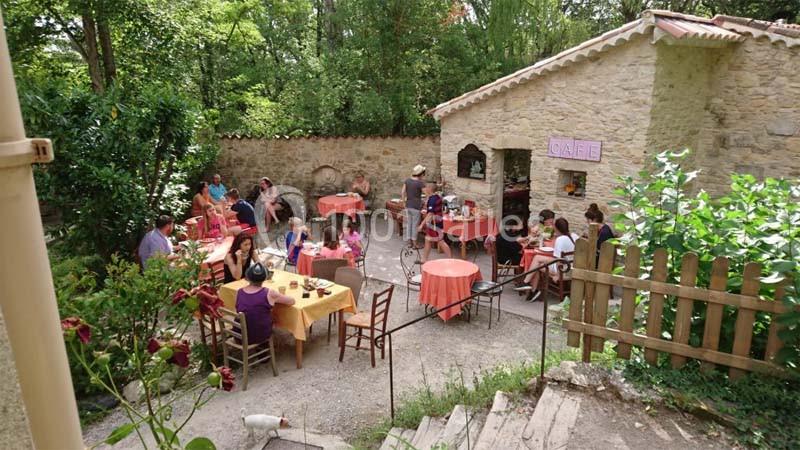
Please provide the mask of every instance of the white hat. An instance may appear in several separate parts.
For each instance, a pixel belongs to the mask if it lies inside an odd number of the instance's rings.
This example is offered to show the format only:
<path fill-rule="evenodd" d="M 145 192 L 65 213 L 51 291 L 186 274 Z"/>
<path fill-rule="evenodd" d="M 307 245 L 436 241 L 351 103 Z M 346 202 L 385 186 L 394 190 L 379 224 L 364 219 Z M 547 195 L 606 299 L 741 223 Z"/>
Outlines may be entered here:
<path fill-rule="evenodd" d="M 417 176 L 421 174 L 426 171 L 426 167 L 418 164 L 412 170 L 412 174 L 413 176 Z"/>

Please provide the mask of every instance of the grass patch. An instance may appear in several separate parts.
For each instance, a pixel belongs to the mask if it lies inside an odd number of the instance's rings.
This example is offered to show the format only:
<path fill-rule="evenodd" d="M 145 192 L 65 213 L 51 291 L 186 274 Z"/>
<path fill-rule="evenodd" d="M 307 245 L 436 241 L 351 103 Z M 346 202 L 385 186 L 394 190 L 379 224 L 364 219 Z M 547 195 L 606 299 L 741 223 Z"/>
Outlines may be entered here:
<path fill-rule="evenodd" d="M 692 361 L 678 371 L 667 367 L 668 359 L 664 359 L 665 366 L 652 367 L 640 358 L 634 358 L 626 362 L 620 361 L 625 377 L 635 385 L 654 389 L 670 405 L 680 409 L 690 409 L 699 401 L 734 419 L 736 439 L 746 447 L 785 449 L 800 448 L 800 380 L 796 379 L 781 379 L 758 374 L 750 374 L 738 380 L 730 380 L 725 372 L 715 371 L 708 373 L 700 372 L 698 361 Z"/>
<path fill-rule="evenodd" d="M 461 404 L 473 409 L 490 407 L 496 392 L 503 391 L 513 395 L 521 395 L 526 389 L 529 381 L 540 374 L 539 362 L 500 366 L 474 375 L 469 386 L 462 373 L 453 373 L 441 392 L 433 392 L 427 382 L 423 371 L 423 386 L 402 396 L 395 410 L 395 426 L 415 430 L 424 416 L 441 417 L 451 412 L 456 405 Z M 354 440 L 353 445 L 356 449 L 366 449 L 375 447 L 383 441 L 392 426 L 389 418 L 359 433 Z M 580 359 L 580 351 L 573 349 L 554 352 L 549 352 L 546 357 L 545 366 L 547 368 L 557 365 L 562 361 Z"/>

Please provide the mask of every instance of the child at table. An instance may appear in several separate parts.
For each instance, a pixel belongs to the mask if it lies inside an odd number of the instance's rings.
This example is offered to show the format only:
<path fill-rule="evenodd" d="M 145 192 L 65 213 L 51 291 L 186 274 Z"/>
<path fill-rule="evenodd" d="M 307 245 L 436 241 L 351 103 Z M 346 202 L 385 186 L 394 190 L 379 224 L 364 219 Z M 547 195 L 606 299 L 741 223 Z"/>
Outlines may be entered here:
<path fill-rule="evenodd" d="M 320 257 L 324 259 L 331 259 L 346 258 L 346 254 L 351 250 L 340 245 L 335 229 L 332 227 L 326 227 L 323 233 L 323 246 L 320 251 Z"/>
<path fill-rule="evenodd" d="M 538 223 L 535 217 L 531 216 L 528 225 L 528 235 L 517 239 L 517 242 L 524 248 L 538 246 L 539 238 L 543 231 L 543 227 L 553 227 L 555 218 L 555 213 L 547 208 L 539 212 L 538 217 Z"/>
<path fill-rule="evenodd" d="M 229 233 L 224 219 L 221 215 L 217 214 L 214 204 L 208 203 L 204 206 L 203 217 L 198 222 L 199 233 L 201 239 L 214 238 L 220 238 L 225 236 Z"/>
<path fill-rule="evenodd" d="M 354 257 L 355 258 L 361 257 L 362 249 L 361 237 L 358 224 L 352 221 L 350 221 L 345 223 L 344 227 L 340 236 L 340 239 L 344 241 L 351 250 Z"/>
<path fill-rule="evenodd" d="M 425 186 L 424 191 L 427 197 L 426 214 L 422 222 L 418 227 L 418 231 L 425 231 L 425 244 L 421 261 L 424 264 L 428 259 L 432 245 L 435 243 L 438 249 L 445 254 L 447 258 L 451 258 L 451 252 L 449 247 L 444 240 L 443 223 L 443 204 L 441 196 L 436 193 L 436 183 L 432 182 L 428 182 Z"/>
<path fill-rule="evenodd" d="M 271 336 L 273 323 L 271 311 L 274 305 L 279 303 L 289 305 L 294 305 L 294 299 L 277 291 L 262 287 L 262 283 L 267 279 L 268 275 L 267 269 L 260 263 L 256 263 L 246 271 L 245 277 L 249 284 L 238 290 L 236 300 L 236 312 L 244 313 L 247 325 L 247 336 L 249 345 L 263 343 L 269 340 Z"/>
<path fill-rule="evenodd" d="M 287 234 L 285 243 L 287 251 L 287 259 L 290 264 L 296 265 L 299 254 L 302 249 L 303 244 L 308 238 L 307 228 L 305 227 L 304 223 L 300 218 L 292 217 L 289 221 L 291 231 Z"/>

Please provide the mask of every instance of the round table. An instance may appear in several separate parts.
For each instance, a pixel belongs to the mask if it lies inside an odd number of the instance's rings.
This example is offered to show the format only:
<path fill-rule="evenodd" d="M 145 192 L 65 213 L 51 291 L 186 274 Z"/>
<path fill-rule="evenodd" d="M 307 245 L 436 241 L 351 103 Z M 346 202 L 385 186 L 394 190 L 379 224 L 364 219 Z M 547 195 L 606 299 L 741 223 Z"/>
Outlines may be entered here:
<path fill-rule="evenodd" d="M 422 265 L 422 276 L 419 299 L 421 304 L 426 304 L 438 309 L 454 302 L 470 296 L 472 283 L 483 279 L 477 265 L 471 262 L 459 259 L 439 259 L 427 262 Z M 460 314 L 462 304 L 443 311 L 438 314 L 445 321 Z"/>
<path fill-rule="evenodd" d="M 313 261 L 316 259 L 321 258 L 315 250 L 308 250 L 304 249 L 299 252 L 296 266 L 298 274 L 306 276 L 314 276 L 313 271 Z M 348 251 L 345 256 L 348 261 L 348 267 L 355 267 L 355 260 L 351 251 Z"/>
<path fill-rule="evenodd" d="M 341 214 L 348 215 L 351 219 L 355 220 L 357 214 L 365 210 L 365 205 L 362 198 L 359 196 L 342 196 L 330 195 L 318 199 L 318 208 L 320 216 L 327 217 L 332 214 Z"/>

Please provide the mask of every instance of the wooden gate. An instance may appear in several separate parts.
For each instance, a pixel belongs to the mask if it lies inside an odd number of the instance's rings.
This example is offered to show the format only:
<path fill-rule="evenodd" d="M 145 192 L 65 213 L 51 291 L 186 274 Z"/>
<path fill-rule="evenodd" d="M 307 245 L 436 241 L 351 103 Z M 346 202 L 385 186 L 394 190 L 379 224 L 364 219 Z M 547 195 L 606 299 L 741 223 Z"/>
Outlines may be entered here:
<path fill-rule="evenodd" d="M 592 351 L 599 352 L 603 351 L 604 338 L 618 341 L 617 357 L 629 359 L 632 345 L 644 347 L 646 360 L 653 365 L 657 362 L 658 352 L 670 353 L 672 368 L 681 368 L 688 358 L 701 359 L 704 371 L 718 364 L 728 366 L 732 378 L 740 377 L 747 371 L 778 373 L 784 370 L 772 361 L 783 344 L 778 337 L 779 325 L 775 319 L 771 321 L 764 360 L 751 358 L 750 353 L 756 312 L 762 312 L 775 317 L 787 310 L 781 301 L 782 289 L 778 289 L 775 301 L 766 301 L 759 298 L 761 267 L 758 263 L 746 263 L 740 295 L 726 292 L 729 263 L 726 257 L 718 257 L 713 262 L 709 289 L 696 287 L 698 255 L 686 253 L 681 262 L 680 285 L 667 283 L 667 250 L 657 249 L 653 256 L 652 270 L 647 279 L 640 278 L 640 248 L 632 245 L 626 249 L 622 275 L 612 275 L 616 258 L 616 247 L 607 241 L 602 244 L 598 258 L 596 251 L 597 230 L 594 226 L 588 239 L 577 240 L 568 318 L 562 324 L 568 331 L 568 345 L 578 348 L 583 341 L 583 360 L 589 362 Z M 725 306 L 737 308 L 732 353 L 718 351 L 723 313 Z M 692 310 L 695 301 L 705 302 L 707 306 L 706 318 L 701 348 L 689 345 Z M 677 307 L 674 330 L 670 330 L 673 340 L 662 338 L 662 315 L 666 296 L 677 298 Z M 609 300 L 613 285 L 623 288 L 618 330 L 607 326 Z M 649 302 L 646 313 L 646 326 L 634 332 L 635 300 L 637 292 L 649 292 Z"/>

